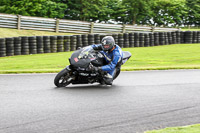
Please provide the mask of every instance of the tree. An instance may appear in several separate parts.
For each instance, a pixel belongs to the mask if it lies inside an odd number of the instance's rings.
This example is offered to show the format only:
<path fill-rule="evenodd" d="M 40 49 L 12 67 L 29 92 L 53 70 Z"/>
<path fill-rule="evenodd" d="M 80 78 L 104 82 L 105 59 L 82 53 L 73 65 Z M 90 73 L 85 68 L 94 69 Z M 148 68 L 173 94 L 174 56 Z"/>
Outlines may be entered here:
<path fill-rule="evenodd" d="M 188 13 L 187 18 L 185 24 L 189 25 L 193 25 L 200 26 L 200 0 L 186 0 L 186 2 Z"/>
<path fill-rule="evenodd" d="M 76 20 L 89 21 L 93 21 L 98 20 L 99 13 L 102 13 L 103 5 L 105 0 L 67 0 L 67 2 L 66 2 L 68 6 L 68 7 L 65 13 L 65 18 L 70 19 Z"/>
<path fill-rule="evenodd" d="M 150 3 L 151 5 L 152 0 L 123 0 L 122 2 L 126 10 L 125 15 L 126 13 L 126 17 L 122 18 L 124 23 L 132 23 L 130 24 L 142 23 L 143 19 L 145 19 L 145 17 L 151 13 L 151 8 Z"/>
<path fill-rule="evenodd" d="M 66 10 L 67 6 L 67 5 L 62 2 L 64 1 L 58 0 L 22 0 L 1 0 L 0 12 L 3 13 L 13 14 L 17 14 L 27 16 L 31 16 L 48 17 L 54 17 L 63 18 L 64 16 L 64 11 Z"/>
<path fill-rule="evenodd" d="M 162 25 L 166 26 L 173 25 L 178 25 L 180 26 L 184 22 L 185 16 L 187 13 L 186 5 L 186 1 L 184 0 L 172 0 L 174 1 L 168 0 L 155 0 L 153 4 L 152 5 L 152 11 L 153 11 L 151 21 L 153 25 Z"/>

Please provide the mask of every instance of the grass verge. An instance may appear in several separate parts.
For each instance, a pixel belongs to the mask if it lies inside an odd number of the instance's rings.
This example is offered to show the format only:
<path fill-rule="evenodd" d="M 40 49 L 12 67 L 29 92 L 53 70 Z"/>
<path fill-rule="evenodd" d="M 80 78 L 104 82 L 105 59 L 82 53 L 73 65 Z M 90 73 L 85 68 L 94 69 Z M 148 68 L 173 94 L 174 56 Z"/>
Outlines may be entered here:
<path fill-rule="evenodd" d="M 159 130 L 148 131 L 144 133 L 200 133 L 200 124 L 195 124 L 197 125 L 192 125 L 181 127 L 175 127 L 167 128 Z"/>
<path fill-rule="evenodd" d="M 155 70 L 178 69 L 200 69 L 200 44 L 178 44 L 174 45 L 170 45 L 150 47 L 125 48 L 123 48 L 123 51 L 129 51 L 132 53 L 132 57 L 122 66 L 122 71 L 143 70 Z M 38 54 L 32 55 L 25 55 L 5 57 L 0 57 L 0 74 L 7 73 L 50 73 L 59 71 L 69 64 L 68 58 L 71 56 L 72 52 L 61 52 L 59 53 Z"/>
<path fill-rule="evenodd" d="M 1 32 L 0 37 L 1 38 L 11 37 L 26 36 L 44 36 L 59 35 L 72 35 L 72 33 L 60 33 L 52 32 L 44 31 L 28 30 L 20 30 L 14 29 L 4 28 L 0 28 L 0 34 Z"/>

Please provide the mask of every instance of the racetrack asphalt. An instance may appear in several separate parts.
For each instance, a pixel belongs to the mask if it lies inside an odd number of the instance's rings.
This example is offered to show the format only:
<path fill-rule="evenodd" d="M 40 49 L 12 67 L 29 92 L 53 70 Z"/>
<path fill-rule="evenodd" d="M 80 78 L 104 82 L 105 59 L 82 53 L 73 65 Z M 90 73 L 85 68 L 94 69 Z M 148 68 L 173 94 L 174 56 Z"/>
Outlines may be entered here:
<path fill-rule="evenodd" d="M 56 74 L 4 74 L 0 75 L 0 133 L 142 133 L 147 130 L 158 129 L 176 126 L 182 126 L 200 123 L 200 70 L 162 70 L 160 71 L 144 71 L 122 72 L 114 82 L 113 86 L 102 86 L 98 84 L 78 85 L 71 85 L 67 87 L 56 88 L 53 81 Z"/>

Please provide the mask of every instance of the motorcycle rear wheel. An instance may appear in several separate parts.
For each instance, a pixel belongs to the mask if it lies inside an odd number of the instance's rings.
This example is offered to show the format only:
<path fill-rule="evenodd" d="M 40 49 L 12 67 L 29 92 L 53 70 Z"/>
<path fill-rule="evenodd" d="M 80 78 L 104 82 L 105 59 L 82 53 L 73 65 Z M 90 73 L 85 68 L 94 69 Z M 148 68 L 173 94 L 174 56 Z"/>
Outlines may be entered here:
<path fill-rule="evenodd" d="M 70 84 L 71 82 L 70 77 L 71 79 L 70 75 L 70 71 L 66 69 L 63 69 L 63 70 L 59 72 L 56 76 L 54 80 L 54 84 L 58 87 L 64 87 Z"/>

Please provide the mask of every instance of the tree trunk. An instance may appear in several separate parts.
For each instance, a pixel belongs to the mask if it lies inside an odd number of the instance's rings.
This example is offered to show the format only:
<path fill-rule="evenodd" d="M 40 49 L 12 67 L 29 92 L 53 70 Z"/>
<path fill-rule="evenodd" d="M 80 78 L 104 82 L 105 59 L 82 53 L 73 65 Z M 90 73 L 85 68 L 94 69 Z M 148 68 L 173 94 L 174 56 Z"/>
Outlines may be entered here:
<path fill-rule="evenodd" d="M 136 23 L 136 15 L 134 16 L 133 17 L 132 25 L 135 25 Z"/>

